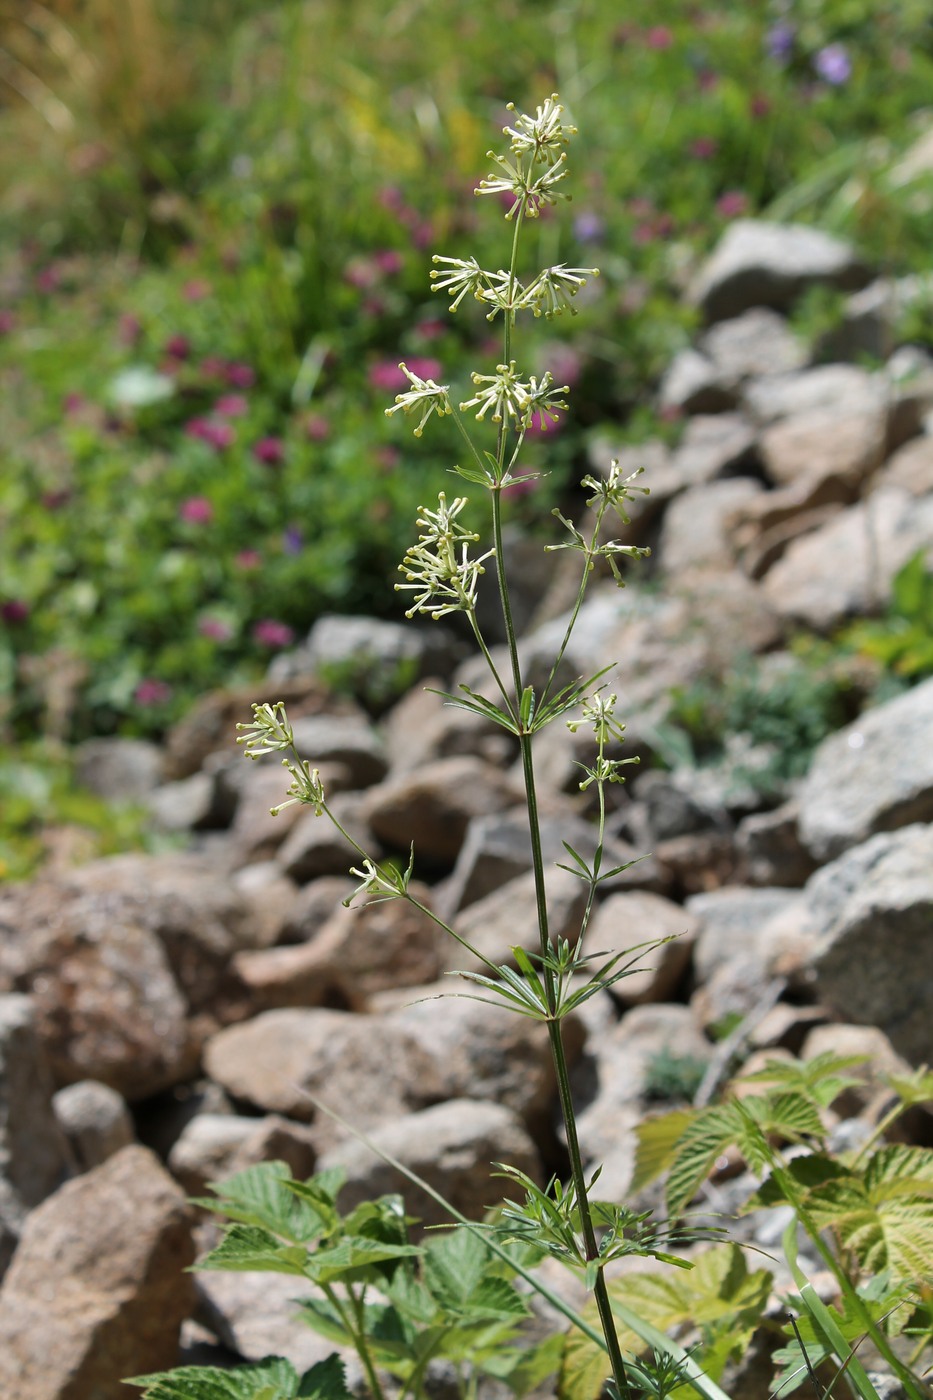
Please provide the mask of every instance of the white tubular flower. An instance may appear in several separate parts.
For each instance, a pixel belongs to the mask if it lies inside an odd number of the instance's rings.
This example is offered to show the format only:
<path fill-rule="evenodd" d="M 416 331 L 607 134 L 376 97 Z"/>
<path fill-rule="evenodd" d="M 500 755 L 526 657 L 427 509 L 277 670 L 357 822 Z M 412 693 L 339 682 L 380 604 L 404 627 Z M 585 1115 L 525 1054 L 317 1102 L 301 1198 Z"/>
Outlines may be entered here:
<path fill-rule="evenodd" d="M 236 729 L 244 731 L 235 742 L 245 745 L 245 756 L 251 759 L 257 759 L 267 754 L 285 750 L 294 745 L 294 735 L 286 714 L 284 702 L 252 704 L 253 720 L 250 724 L 237 723 Z"/>
<path fill-rule="evenodd" d="M 449 386 L 440 386 L 430 379 L 425 380 L 415 374 L 402 362 L 399 366 L 412 385 L 412 389 L 396 396 L 394 405 L 385 410 L 387 417 L 400 410 L 406 415 L 413 412 L 420 412 L 421 416 L 419 422 L 413 431 L 416 438 L 422 435 L 425 423 L 435 411 L 439 418 L 450 412 Z"/>
<path fill-rule="evenodd" d="M 441 271 L 432 269 L 429 275 L 432 281 L 431 292 L 445 290 L 452 299 L 449 309 L 454 312 L 468 293 L 481 298 L 484 283 L 490 276 L 479 265 L 475 258 L 464 260 L 434 255 L 432 261 L 436 264 L 448 264 L 447 268 Z"/>
<path fill-rule="evenodd" d="M 479 391 L 474 397 L 460 404 L 461 411 L 476 407 L 476 419 L 482 422 L 486 414 L 491 408 L 493 423 L 501 423 L 504 415 L 521 423 L 525 422 L 531 395 L 531 384 L 522 381 L 515 375 L 515 362 L 511 361 L 508 365 L 502 364 L 496 366 L 496 375 L 481 375 L 473 372 L 472 381 Z"/>
<path fill-rule="evenodd" d="M 414 591 L 418 595 L 405 615 L 411 617 L 421 611 L 436 620 L 454 611 L 471 612 L 475 606 L 475 595 L 479 577 L 484 571 L 482 564 L 495 553 L 491 550 L 476 560 L 469 559 L 469 546 L 480 538 L 457 523 L 456 517 L 467 503 L 467 498 L 459 497 L 448 505 L 444 492 L 438 496 L 438 510 L 430 511 L 423 507 L 417 523 L 423 532 L 417 544 L 409 549 L 399 568 L 407 582 L 394 585 L 398 591 Z"/>
<path fill-rule="evenodd" d="M 581 480 L 581 486 L 592 492 L 586 503 L 590 507 L 602 503 L 615 508 L 623 523 L 629 523 L 629 517 L 625 508 L 626 502 L 634 498 L 635 494 L 650 495 L 650 488 L 632 485 L 636 478 L 644 473 L 644 468 L 640 467 L 623 478 L 618 459 L 612 459 L 607 477 L 599 479 L 589 474 Z"/>
<path fill-rule="evenodd" d="M 546 371 L 539 382 L 535 376 L 531 376 L 528 386 L 529 393 L 524 422 L 524 427 L 529 425 L 533 413 L 538 412 L 541 431 L 546 432 L 549 425 L 558 422 L 561 411 L 567 411 L 567 402 L 554 396 L 569 393 L 569 386 L 554 387 L 551 373 Z"/>
<path fill-rule="evenodd" d="M 499 156 L 490 151 L 486 154 L 502 169 L 503 175 L 492 174 L 481 180 L 474 193 L 484 195 L 505 193 L 514 196 L 514 202 L 505 216 L 510 221 L 520 207 L 529 218 L 537 217 L 542 206 L 556 203 L 559 198 L 570 198 L 554 188 L 568 173 L 564 166 L 567 154 L 563 151 L 548 169 L 535 176 L 533 158 L 528 158 L 527 168 L 523 159 L 513 162 L 506 156 Z"/>
<path fill-rule="evenodd" d="M 583 704 L 580 717 L 567 721 L 567 727 L 573 734 L 584 724 L 592 726 L 597 743 L 603 745 L 608 743 L 613 739 L 623 741 L 625 725 L 614 719 L 614 712 L 618 697 L 614 694 L 604 695 L 601 689 Z"/>
<path fill-rule="evenodd" d="M 599 275 L 597 268 L 569 268 L 564 265 L 557 265 L 544 270 L 526 291 L 521 304 L 530 306 L 536 318 L 543 315 L 548 319 L 567 311 L 575 316 L 576 310 L 571 301 L 588 279 Z"/>
<path fill-rule="evenodd" d="M 283 759 L 283 765 L 291 775 L 292 781 L 286 793 L 286 801 L 269 810 L 276 817 L 282 810 L 296 803 L 311 806 L 318 817 L 324 814 L 325 794 L 319 770 L 311 769 L 308 761 Z"/>
<path fill-rule="evenodd" d="M 534 118 L 524 113 L 517 116 L 514 127 L 503 127 L 504 134 L 511 137 L 511 151 L 516 155 L 530 154 L 535 162 L 544 160 L 561 149 L 577 131 L 576 127 L 563 125 L 562 120 L 564 109 L 556 93 L 550 95 L 543 104 L 537 107 Z M 509 103 L 506 110 L 515 112 L 515 104 Z"/>
<path fill-rule="evenodd" d="M 523 304 L 526 293 L 521 283 L 506 271 L 500 269 L 495 273 L 486 273 L 487 286 L 476 292 L 476 299 L 493 307 L 487 314 L 486 319 L 492 322 L 499 311 L 510 313 L 514 317 L 514 311 Z"/>

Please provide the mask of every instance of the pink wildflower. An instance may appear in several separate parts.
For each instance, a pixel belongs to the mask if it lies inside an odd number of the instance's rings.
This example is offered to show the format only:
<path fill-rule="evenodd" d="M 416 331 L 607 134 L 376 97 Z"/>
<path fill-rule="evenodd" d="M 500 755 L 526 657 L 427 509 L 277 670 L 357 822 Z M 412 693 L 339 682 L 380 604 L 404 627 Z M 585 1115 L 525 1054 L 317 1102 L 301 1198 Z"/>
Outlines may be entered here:
<path fill-rule="evenodd" d="M 183 501 L 179 508 L 179 518 L 187 523 L 194 524 L 207 524 L 213 519 L 214 511 L 212 504 L 206 497 L 196 496 Z"/>
<path fill-rule="evenodd" d="M 218 399 L 214 407 L 214 412 L 222 417 L 229 417 L 234 418 L 241 417 L 247 414 L 249 410 L 248 400 L 242 395 L 236 394 L 228 394 Z"/>
<path fill-rule="evenodd" d="M 184 284 L 182 291 L 183 298 L 190 302 L 196 302 L 204 299 L 212 294 L 212 285 L 204 279 L 192 279 Z"/>
<path fill-rule="evenodd" d="M 325 441 L 330 435 L 331 429 L 329 421 L 322 414 L 309 414 L 304 421 L 304 431 L 309 440 L 317 442 Z"/>
<path fill-rule="evenodd" d="M 170 337 L 165 346 L 165 353 L 171 358 L 177 360 L 186 360 L 190 354 L 190 342 L 185 336 L 178 334 Z"/>
<path fill-rule="evenodd" d="M 198 631 L 200 635 L 210 640 L 221 642 L 229 640 L 233 634 L 233 630 L 228 623 L 219 618 L 205 617 L 198 622 Z"/>
<path fill-rule="evenodd" d="M 716 211 L 725 218 L 731 218 L 740 216 L 748 210 L 748 199 L 744 192 L 733 190 L 725 192 L 716 202 Z"/>
<path fill-rule="evenodd" d="M 284 444 L 280 438 L 272 436 L 267 436 L 257 441 L 253 447 L 253 453 L 257 460 L 265 465 L 272 466 L 279 465 L 284 460 L 285 452 Z"/>
<path fill-rule="evenodd" d="M 647 30 L 644 37 L 647 47 L 659 51 L 669 49 L 673 43 L 673 32 L 666 26 L 654 26 Z"/>
<path fill-rule="evenodd" d="M 232 362 L 226 365 L 224 372 L 227 384 L 231 387 L 241 389 L 249 389 L 255 382 L 255 372 L 250 365 L 240 362 Z"/>
<path fill-rule="evenodd" d="M 711 137 L 701 136 L 693 140 L 689 146 L 689 152 L 695 159 L 706 160 L 715 156 L 718 150 L 718 142 Z"/>
<path fill-rule="evenodd" d="M 16 327 L 16 318 L 15 314 L 12 310 L 4 308 L 0 310 L 0 335 L 4 335 L 9 333 Z"/>
<path fill-rule="evenodd" d="M 252 635 L 255 641 L 261 645 L 273 648 L 282 648 L 288 646 L 294 639 L 293 629 L 283 622 L 273 619 L 262 619 L 255 624 L 252 630 Z"/>
<path fill-rule="evenodd" d="M 395 249 L 384 249 L 376 252 L 373 257 L 373 261 L 380 272 L 386 275 L 394 275 L 400 272 L 404 265 L 404 260 L 401 254 Z"/>
<path fill-rule="evenodd" d="M 0 605 L 0 620 L 11 625 L 18 624 L 26 621 L 30 611 L 28 604 L 20 599 L 10 599 Z"/>
<path fill-rule="evenodd" d="M 134 698 L 139 705 L 146 706 L 153 706 L 165 703 L 172 697 L 172 687 L 160 680 L 152 678 L 146 678 L 137 685 L 134 692 Z"/>
<path fill-rule="evenodd" d="M 254 572 L 262 566 L 262 554 L 258 551 L 249 549 L 241 551 L 235 556 L 234 563 L 237 568 L 244 572 Z"/>

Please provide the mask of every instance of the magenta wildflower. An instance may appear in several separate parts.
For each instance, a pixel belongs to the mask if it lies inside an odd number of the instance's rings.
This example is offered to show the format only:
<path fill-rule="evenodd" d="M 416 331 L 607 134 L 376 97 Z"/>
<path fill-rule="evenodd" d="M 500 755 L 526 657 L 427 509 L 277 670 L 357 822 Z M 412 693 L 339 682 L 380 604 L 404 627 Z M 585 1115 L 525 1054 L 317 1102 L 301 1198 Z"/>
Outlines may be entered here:
<path fill-rule="evenodd" d="M 4 308 L 0 308 L 0 335 L 4 335 L 10 333 L 16 327 L 16 315 L 12 310 Z"/>
<path fill-rule="evenodd" d="M 233 629 L 227 622 L 219 618 L 211 617 L 205 617 L 198 622 L 198 631 L 200 635 L 210 640 L 221 642 L 229 640 L 233 634 Z"/>
<path fill-rule="evenodd" d="M 397 364 L 391 361 L 378 361 L 369 368 L 368 379 L 371 387 L 377 390 L 390 393 L 399 391 L 408 387 L 408 380 Z"/>
<path fill-rule="evenodd" d="M 447 322 L 437 318 L 427 318 L 417 323 L 415 327 L 416 334 L 423 340 L 430 341 L 445 335 L 447 328 Z"/>
<path fill-rule="evenodd" d="M 324 441 L 330 436 L 331 428 L 329 421 L 322 414 L 309 414 L 304 421 L 304 430 L 307 437 L 310 441 L 320 442 Z"/>
<path fill-rule="evenodd" d="M 220 416 L 234 418 L 241 417 L 247 414 L 249 410 L 249 403 L 245 396 L 238 394 L 229 394 L 219 398 L 214 406 L 214 412 Z"/>
<path fill-rule="evenodd" d="M 183 335 L 177 334 L 170 337 L 166 343 L 164 348 L 166 353 L 171 359 L 178 360 L 184 360 L 188 358 L 191 348 L 189 340 Z"/>
<path fill-rule="evenodd" d="M 376 252 L 373 257 L 373 262 L 380 272 L 386 275 L 394 275 L 400 272 L 404 265 L 404 259 L 398 251 L 393 249 L 384 249 Z"/>
<path fill-rule="evenodd" d="M 208 418 L 197 417 L 190 420 L 185 426 L 186 435 L 203 441 L 216 450 L 223 450 L 231 446 L 235 439 L 235 432 L 229 423 Z"/>
<path fill-rule="evenodd" d="M 206 497 L 196 496 L 183 501 L 179 508 L 179 518 L 187 523 L 194 524 L 207 524 L 213 519 L 214 511 L 212 504 Z"/>
<path fill-rule="evenodd" d="M 718 150 L 718 142 L 713 138 L 706 136 L 701 136 L 694 139 L 689 146 L 689 153 L 695 158 L 701 160 L 707 160 L 715 156 Z"/>
<path fill-rule="evenodd" d="M 124 313 L 119 319 L 117 332 L 119 341 L 125 346 L 135 346 L 142 336 L 142 324 L 136 316 L 130 313 Z"/>
<path fill-rule="evenodd" d="M 273 466 L 281 464 L 284 459 L 285 453 L 284 443 L 279 437 L 267 436 L 257 441 L 253 447 L 253 453 L 257 460 L 266 466 Z"/>
<path fill-rule="evenodd" d="M 182 289 L 182 295 L 188 302 L 195 302 L 206 299 L 212 292 L 212 285 L 204 279 L 192 279 L 185 283 Z"/>
<path fill-rule="evenodd" d="M 262 566 L 262 556 L 260 552 L 252 549 L 247 549 L 239 552 L 234 559 L 234 563 L 237 568 L 244 572 L 252 572 L 258 569 Z"/>
<path fill-rule="evenodd" d="M 206 378 L 212 380 L 217 380 L 221 379 L 225 376 L 227 367 L 225 362 L 221 357 L 212 355 L 204 357 L 199 366 L 200 373 Z"/>
<path fill-rule="evenodd" d="M 0 605 L 0 620 L 7 624 L 15 625 L 26 621 L 30 612 L 29 605 L 21 599 L 10 599 Z"/>
<path fill-rule="evenodd" d="M 73 415 L 80 412 L 87 402 L 82 394 L 75 392 L 71 392 L 65 395 L 62 406 L 64 413 L 68 415 Z"/>
<path fill-rule="evenodd" d="M 273 619 L 261 619 L 252 627 L 252 635 L 254 640 L 261 645 L 273 648 L 282 648 L 290 645 L 294 638 L 293 629 L 283 622 Z"/>
<path fill-rule="evenodd" d="M 139 682 L 134 691 L 134 698 L 139 705 L 146 706 L 155 706 L 167 702 L 172 696 L 172 687 L 160 680 L 152 678 L 146 678 Z"/>
<path fill-rule="evenodd" d="M 724 193 L 716 202 L 716 211 L 725 218 L 731 218 L 740 216 L 747 212 L 748 206 L 748 199 L 744 192 L 733 190 Z"/>
<path fill-rule="evenodd" d="M 240 362 L 232 362 L 225 365 L 224 376 L 228 385 L 233 388 L 247 389 L 253 386 L 255 382 L 255 372 L 250 365 Z"/>
<path fill-rule="evenodd" d="M 61 272 L 54 264 L 48 266 L 39 272 L 35 279 L 36 290 L 44 294 L 54 293 L 59 287 L 61 280 Z"/>
<path fill-rule="evenodd" d="M 660 25 L 649 28 L 643 37 L 648 48 L 660 51 L 670 48 L 674 40 L 673 33 L 669 27 Z"/>

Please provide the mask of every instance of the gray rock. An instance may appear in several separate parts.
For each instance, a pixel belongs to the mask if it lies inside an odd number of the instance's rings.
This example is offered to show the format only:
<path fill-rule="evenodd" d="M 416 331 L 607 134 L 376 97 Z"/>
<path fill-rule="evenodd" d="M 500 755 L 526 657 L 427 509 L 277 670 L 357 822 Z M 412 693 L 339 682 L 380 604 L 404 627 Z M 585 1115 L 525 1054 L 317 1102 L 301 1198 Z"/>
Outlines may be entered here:
<path fill-rule="evenodd" d="M 791 330 L 785 318 L 764 307 L 755 307 L 732 319 L 724 320 L 713 326 L 701 337 L 700 348 L 713 362 L 721 385 L 737 394 L 744 382 L 752 377 L 798 370 L 806 363 L 807 350 Z"/>
<path fill-rule="evenodd" d="M 736 847 L 742 863 L 744 879 L 752 885 L 802 887 L 815 869 L 815 863 L 802 844 L 798 830 L 799 804 L 793 799 L 774 809 L 750 814 L 742 820 L 736 832 Z"/>
<path fill-rule="evenodd" d="M 801 623 L 826 633 L 848 617 L 877 610 L 890 596 L 892 578 L 918 549 L 925 549 L 933 562 L 933 495 L 918 499 L 894 486 L 875 491 L 866 500 L 839 512 L 814 532 L 794 540 L 763 580 L 764 593 L 777 613 L 789 621 Z"/>
<path fill-rule="evenodd" d="M 898 487 L 919 498 L 933 494 L 933 436 L 926 433 L 903 445 L 889 457 L 883 468 L 877 473 L 871 485 L 876 489 L 891 486 Z"/>
<path fill-rule="evenodd" d="M 447 704 L 433 686 L 429 689 L 413 689 L 397 703 L 384 719 L 387 751 L 391 754 L 393 775 L 414 771 L 424 764 L 445 758 L 471 756 L 501 768 L 508 766 L 517 749 L 515 739 L 492 721 Z"/>
<path fill-rule="evenodd" d="M 497 769 L 474 757 L 441 758 L 413 773 L 393 776 L 366 794 L 363 812 L 374 834 L 392 848 L 405 851 L 414 842 L 416 860 L 439 866 L 453 867 L 471 819 L 500 811 L 515 802 L 520 794 L 514 783 Z"/>
<path fill-rule="evenodd" d="M 848 1020 L 875 1026 L 885 1032 L 895 1050 L 915 1066 L 933 1060 L 933 1026 L 929 1015 L 933 990 L 933 827 L 918 823 L 894 832 L 879 833 L 814 874 L 806 889 L 809 910 L 818 933 L 813 965 L 817 995 Z"/>
<path fill-rule="evenodd" d="M 458 1098 L 380 1125 L 368 1135 L 375 1148 L 391 1155 L 437 1190 L 456 1210 L 471 1219 L 480 1219 L 502 1198 L 502 1185 L 493 1178 L 493 1164 L 501 1161 L 520 1169 L 540 1184 L 543 1180 L 537 1150 L 517 1116 L 503 1105 Z M 425 1226 L 450 1223 L 450 1213 L 362 1143 L 352 1138 L 323 1154 L 319 1166 L 323 1170 L 339 1166 L 347 1171 L 347 1182 L 340 1196 L 341 1209 L 350 1209 L 376 1196 L 394 1192 L 404 1195 L 407 1210 Z"/>
<path fill-rule="evenodd" d="M 537 952 L 540 947 L 533 871 L 512 880 L 492 894 L 473 903 L 456 918 L 456 932 L 476 950 L 476 957 L 451 939 L 447 956 L 447 967 L 451 970 L 490 973 L 490 966 L 513 965 L 512 946 L 519 946 L 530 952 Z M 547 910 L 551 939 L 565 938 L 572 944 L 576 942 L 586 901 L 586 887 L 578 877 L 566 871 L 555 869 L 547 873 Z"/>
<path fill-rule="evenodd" d="M 0 1293 L 0 1391 L 6 1400 L 61 1400 L 67 1396 L 121 1400 L 125 1377 L 165 1369 L 175 1364 L 180 1327 L 193 1305 L 193 1284 L 184 1270 L 194 1259 L 190 1216 L 181 1192 L 148 1149 L 132 1145 L 60 1189 L 32 1212 Z"/>
<path fill-rule="evenodd" d="M 599 905 L 587 931 L 587 946 L 607 957 L 659 940 L 670 939 L 659 947 L 623 957 L 617 965 L 618 970 L 631 963 L 633 971 L 611 989 L 612 996 L 624 1006 L 672 1000 L 690 962 L 696 920 L 680 906 L 648 890 L 613 893 Z"/>
<path fill-rule="evenodd" d="M 299 1310 L 301 1299 L 314 1296 L 314 1288 L 299 1278 L 271 1273 L 241 1273 L 210 1271 L 195 1275 L 199 1315 L 214 1334 L 239 1357 L 249 1362 L 257 1362 L 271 1355 L 284 1356 L 301 1373 L 336 1352 L 345 1364 L 348 1383 L 352 1394 L 364 1394 L 364 1369 L 355 1351 L 340 1346 L 313 1331 Z"/>
<path fill-rule="evenodd" d="M 85 741 L 75 751 L 75 775 L 80 784 L 107 800 L 121 802 L 136 802 L 146 798 L 162 781 L 163 753 L 157 744 L 145 740 L 128 738 L 99 738 Z"/>
<path fill-rule="evenodd" d="M 176 832 L 211 829 L 224 824 L 217 821 L 217 786 L 214 776 L 203 771 L 185 778 L 164 784 L 151 792 L 148 798 L 148 806 L 156 825 L 165 831 Z"/>
<path fill-rule="evenodd" d="M 340 1139 L 345 1131 L 323 1114 L 317 1114 L 308 1094 L 314 1095 L 346 1117 L 355 1126 L 366 1130 L 384 1120 L 430 1104 L 441 1096 L 438 1072 L 431 1058 L 411 1035 L 377 1017 L 324 1009 L 286 1009 L 267 1012 L 242 1025 L 227 1028 L 211 1038 L 204 1050 L 205 1069 L 235 1100 L 306 1122 L 314 1119 L 315 1140 L 323 1150 Z"/>
<path fill-rule="evenodd" d="M 55 1094 L 52 1103 L 56 1119 L 69 1142 L 80 1171 L 87 1171 L 98 1166 L 124 1148 L 133 1144 L 136 1138 L 133 1123 L 124 1099 L 109 1086 L 92 1080 L 85 1080 L 66 1086 Z"/>
<path fill-rule="evenodd" d="M 765 430 L 760 438 L 760 451 L 769 478 L 780 487 L 790 485 L 802 478 L 824 480 L 832 476 L 850 491 L 849 499 L 855 499 L 864 482 L 880 465 L 886 455 L 887 413 L 884 405 L 864 407 L 860 409 L 831 407 L 816 409 L 785 418 Z"/>
<path fill-rule="evenodd" d="M 691 569 L 708 568 L 726 572 L 734 566 L 734 552 L 730 542 L 728 522 L 735 511 L 763 491 L 762 483 L 752 478 L 738 477 L 715 481 L 688 489 L 670 504 L 664 516 L 658 548 L 658 565 L 666 576 L 675 576 Z"/>
<path fill-rule="evenodd" d="M 192 1118 L 172 1147 L 168 1161 L 169 1169 L 189 1196 L 206 1196 L 208 1183 L 216 1182 L 258 1163 L 271 1160 L 284 1161 L 296 1180 L 305 1180 L 313 1174 L 316 1159 L 310 1128 L 274 1114 L 261 1119 L 228 1114 L 201 1113 Z"/>
<path fill-rule="evenodd" d="M 756 462 L 756 433 L 748 421 L 741 415 L 733 412 L 714 415 L 700 415 L 691 419 L 672 458 L 672 469 L 680 475 L 682 487 L 697 486 L 721 477 L 747 474 Z"/>
<path fill-rule="evenodd" d="M 279 942 L 283 944 L 295 944 L 309 941 L 314 938 L 345 898 L 351 894 L 358 884 L 355 878 L 347 874 L 321 877 L 300 888 L 292 900 L 282 926 Z"/>
<path fill-rule="evenodd" d="M 503 1105 L 517 1114 L 536 1138 L 545 1137 L 556 1098 L 556 1081 L 546 1027 L 491 1000 L 478 1001 L 469 994 L 480 989 L 448 978 L 443 982 L 406 992 L 384 993 L 377 1003 L 392 1025 L 415 1037 L 435 1060 L 444 1099 L 477 1099 Z M 583 1029 L 575 1014 L 563 1021 L 565 1052 L 571 1065 L 583 1050 Z"/>
<path fill-rule="evenodd" d="M 752 307 L 763 306 L 784 311 L 809 287 L 820 284 L 856 291 L 869 281 L 869 273 L 851 246 L 812 227 L 745 219 L 732 222 L 689 290 L 690 300 L 701 308 L 709 322 L 735 317 Z"/>
<path fill-rule="evenodd" d="M 702 986 L 721 968 L 739 959 L 755 958 L 760 967 L 763 954 L 768 950 L 767 929 L 769 921 L 776 915 L 800 902 L 802 896 L 797 892 L 782 888 L 748 888 L 735 886 L 693 896 L 686 903 L 687 912 L 698 922 L 694 952 L 694 967 L 697 980 Z"/>
<path fill-rule="evenodd" d="M 346 769 L 349 776 L 348 786 L 355 789 L 368 787 L 380 781 L 388 771 L 388 763 L 382 740 L 371 726 L 353 718 L 328 715 L 315 715 L 295 719 L 292 726 L 297 750 L 313 767 L 322 768 L 324 764 L 340 764 Z"/>
<path fill-rule="evenodd" d="M 887 397 L 885 382 L 861 367 L 844 364 L 826 364 L 812 367 L 804 371 L 785 373 L 765 373 L 747 383 L 743 391 L 743 406 L 753 421 L 763 427 L 783 419 L 830 409 L 841 413 L 843 409 L 854 408 L 863 412 L 867 404 L 883 408 Z"/>
<path fill-rule="evenodd" d="M 306 809 L 275 856 L 283 873 L 300 885 L 327 876 L 345 876 L 351 867 L 359 862 L 359 853 L 325 815 L 318 816 L 313 810 Z M 328 806 L 349 835 L 377 860 L 382 850 L 372 839 L 363 815 L 365 809 L 363 796 L 353 793 L 339 793 L 328 799 Z"/>
<path fill-rule="evenodd" d="M 72 1166 L 67 1140 L 58 1125 L 52 1107 L 53 1081 L 38 1031 L 35 1007 L 27 996 L 13 994 L 0 997 L 0 1179 L 5 1187 L 0 1195 L 0 1277 L 8 1264 L 27 1213 L 57 1188 Z"/>
<path fill-rule="evenodd" d="M 423 676 L 449 673 L 461 653 L 462 643 L 446 628 L 437 624 L 397 623 L 368 617 L 325 614 L 313 625 L 304 646 L 277 658 L 270 670 L 270 679 L 276 681 L 311 672 L 316 673 L 326 682 L 349 690 L 367 703 L 381 709 Z"/>
<path fill-rule="evenodd" d="M 688 347 L 678 352 L 670 363 L 662 378 L 659 390 L 659 406 L 663 409 L 674 409 L 688 414 L 701 413 L 716 413 L 735 407 L 735 393 L 724 386 L 717 367 L 708 356 L 693 348 Z"/>
<path fill-rule="evenodd" d="M 807 849 L 819 863 L 835 857 L 879 831 L 887 831 L 912 822 L 933 820 L 933 678 L 883 705 L 865 712 L 857 721 L 825 739 L 816 752 L 810 770 L 800 790 L 800 835 Z"/>

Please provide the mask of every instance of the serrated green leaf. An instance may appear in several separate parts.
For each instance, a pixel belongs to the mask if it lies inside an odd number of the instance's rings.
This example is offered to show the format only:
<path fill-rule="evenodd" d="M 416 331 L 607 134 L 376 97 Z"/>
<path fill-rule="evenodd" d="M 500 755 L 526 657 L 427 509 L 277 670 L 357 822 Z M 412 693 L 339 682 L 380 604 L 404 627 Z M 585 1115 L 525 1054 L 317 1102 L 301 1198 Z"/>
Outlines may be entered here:
<path fill-rule="evenodd" d="M 862 1175 L 846 1175 L 814 1189 L 807 1198 L 807 1209 L 821 1229 L 832 1225 L 842 1244 L 853 1251 L 864 1269 L 873 1273 L 886 1270 L 893 1282 L 933 1282 L 933 1153 L 921 1148 L 896 1145 L 880 1149 L 870 1158 Z"/>
<path fill-rule="evenodd" d="M 342 1238 L 334 1245 L 320 1249 L 309 1256 L 305 1268 L 306 1276 L 321 1285 L 337 1281 L 348 1283 L 373 1280 L 374 1267 L 389 1261 L 417 1256 L 420 1252 L 417 1246 L 391 1244 L 356 1236 Z"/>
<path fill-rule="evenodd" d="M 491 1277 L 483 1279 L 469 1296 L 468 1303 L 470 1315 L 478 1319 L 518 1320 L 528 1315 L 528 1308 L 524 1301 L 509 1282 L 502 1278 Z"/>
<path fill-rule="evenodd" d="M 632 1193 L 636 1194 L 668 1168 L 674 1159 L 676 1151 L 687 1128 L 698 1116 L 694 1109 L 678 1109 L 665 1114 L 643 1119 L 636 1127 L 637 1144 L 634 1171 L 631 1186 Z"/>
<path fill-rule="evenodd" d="M 716 1160 L 728 1146 L 736 1141 L 743 1123 L 732 1102 L 703 1111 L 690 1122 L 679 1139 L 667 1182 L 666 1195 L 668 1213 L 673 1217 L 679 1216 L 708 1175 Z"/>
<path fill-rule="evenodd" d="M 306 1183 L 304 1193 L 298 1183 L 293 1183 L 288 1166 L 284 1162 L 274 1161 L 257 1164 L 211 1186 L 217 1197 L 199 1202 L 210 1209 L 242 1224 L 263 1227 L 296 1244 L 309 1242 L 332 1230 L 337 1219 L 336 1213 L 323 1192 L 314 1192 L 311 1183 Z"/>
<path fill-rule="evenodd" d="M 282 1358 L 270 1357 L 257 1364 L 231 1369 L 208 1367 L 181 1367 L 173 1371 L 132 1378 L 124 1383 L 144 1388 L 142 1400 L 297 1400 L 299 1393 L 297 1373 L 291 1363 Z M 335 1394 L 320 1400 L 343 1400 L 342 1396 Z"/>
<path fill-rule="evenodd" d="M 235 1224 L 228 1229 L 218 1245 L 195 1266 L 198 1271 L 254 1271 L 275 1272 L 307 1278 L 306 1267 L 311 1256 L 304 1245 L 285 1245 L 271 1232 L 256 1226 Z"/>
<path fill-rule="evenodd" d="M 919 1105 L 933 1102 L 933 1071 L 926 1066 L 922 1066 L 910 1074 L 884 1076 L 884 1082 L 889 1085 L 903 1103 L 908 1106 Z"/>
<path fill-rule="evenodd" d="M 809 1099 L 816 1105 L 828 1108 L 844 1090 L 862 1082 L 858 1077 L 840 1073 L 865 1061 L 865 1055 L 838 1055 L 829 1050 L 808 1060 L 780 1061 L 771 1059 L 760 1069 L 749 1075 L 742 1075 L 742 1083 L 766 1082 L 782 1086 Z"/>
<path fill-rule="evenodd" d="M 312 1366 L 301 1378 L 296 1393 L 296 1400 L 351 1400 L 351 1393 L 347 1384 L 345 1363 L 338 1355 L 334 1354 Z"/>
<path fill-rule="evenodd" d="M 313 1295 L 302 1299 L 297 1303 L 299 1315 L 312 1329 L 327 1340 L 342 1346 L 353 1346 L 353 1338 L 344 1325 L 337 1310 L 329 1300 L 322 1295 Z"/>
<path fill-rule="evenodd" d="M 470 1231 L 459 1229 L 432 1238 L 425 1250 L 423 1266 L 423 1282 L 431 1294 L 445 1310 L 462 1308 L 482 1280 L 490 1260 L 490 1251 L 479 1236 Z"/>

